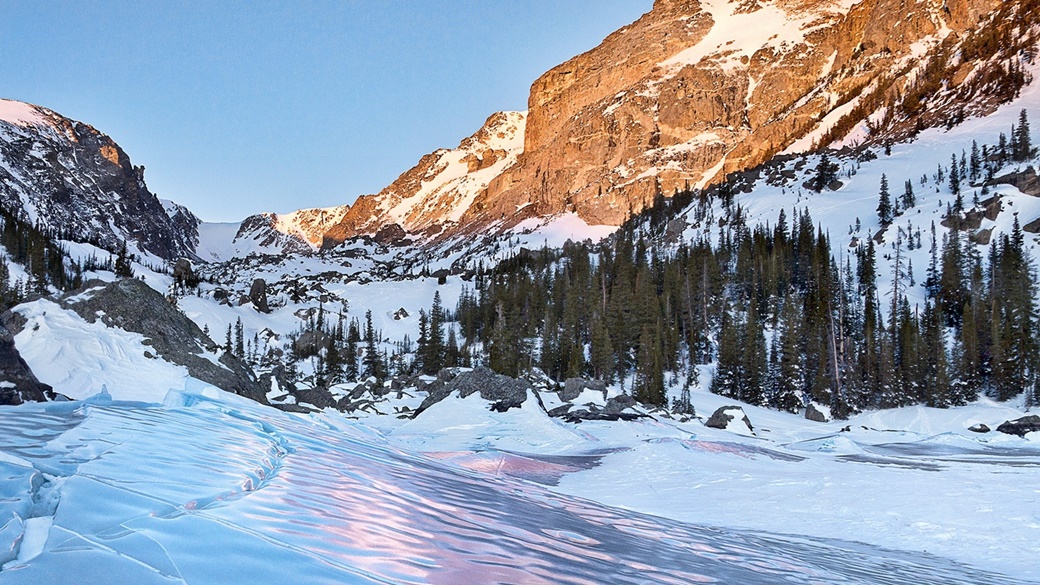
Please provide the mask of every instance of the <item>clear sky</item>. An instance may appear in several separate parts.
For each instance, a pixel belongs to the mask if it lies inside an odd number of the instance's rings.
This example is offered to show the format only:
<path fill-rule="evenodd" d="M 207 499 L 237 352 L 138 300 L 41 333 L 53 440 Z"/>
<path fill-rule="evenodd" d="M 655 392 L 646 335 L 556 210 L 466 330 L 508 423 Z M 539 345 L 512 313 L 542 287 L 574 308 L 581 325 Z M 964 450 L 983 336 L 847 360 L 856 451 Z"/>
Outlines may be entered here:
<path fill-rule="evenodd" d="M 650 9 L 653 0 L 496 0 L 180 1 L 95 2 L 82 0 L 0 0 L 0 96 L 38 104 L 92 125 L 114 138 L 138 165 L 146 166 L 146 180 L 155 194 L 185 204 L 206 221 L 240 220 L 251 213 L 348 204 L 361 194 L 377 192 L 435 148 L 454 147 L 496 111 L 526 109 L 529 86 L 543 71 L 597 45 L 607 34 L 631 22 Z"/>

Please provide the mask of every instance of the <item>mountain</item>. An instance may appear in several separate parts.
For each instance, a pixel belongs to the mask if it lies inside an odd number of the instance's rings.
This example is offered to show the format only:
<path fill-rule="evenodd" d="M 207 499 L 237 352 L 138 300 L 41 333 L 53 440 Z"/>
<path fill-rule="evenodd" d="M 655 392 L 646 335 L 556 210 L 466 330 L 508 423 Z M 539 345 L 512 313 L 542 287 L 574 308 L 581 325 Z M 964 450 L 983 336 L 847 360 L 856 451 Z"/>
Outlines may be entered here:
<path fill-rule="evenodd" d="M 198 238 L 198 219 L 185 208 L 175 204 L 164 205 L 145 185 L 143 167 L 133 165 L 126 153 L 109 137 L 89 125 L 69 119 L 43 107 L 10 100 L 0 100 L 0 205 L 21 215 L 29 221 L 69 239 L 95 241 L 103 248 L 116 251 L 127 241 L 142 251 L 167 261 L 182 256 L 193 257 Z"/>
<path fill-rule="evenodd" d="M 496 135 L 511 144 L 489 166 L 479 154 L 469 160 L 469 169 L 450 164 L 478 149 L 496 151 L 487 137 L 501 127 L 501 113 L 455 151 L 433 152 L 379 195 L 362 197 L 326 235 L 333 243 L 395 223 L 422 236 L 474 233 L 488 227 L 500 229 L 533 217 L 545 218 L 572 211 L 591 225 L 617 225 L 649 205 L 656 196 L 717 183 L 730 173 L 759 165 L 784 150 L 801 151 L 831 144 L 856 145 L 904 138 L 922 129 L 990 111 L 1024 83 L 1023 73 L 1008 65 L 1011 56 L 1036 45 L 1036 36 L 1025 26 L 1037 20 L 1036 2 L 897 0 L 790 1 L 658 0 L 648 14 L 606 38 L 601 45 L 547 72 L 532 85 L 527 116 L 515 113 L 514 129 Z"/>

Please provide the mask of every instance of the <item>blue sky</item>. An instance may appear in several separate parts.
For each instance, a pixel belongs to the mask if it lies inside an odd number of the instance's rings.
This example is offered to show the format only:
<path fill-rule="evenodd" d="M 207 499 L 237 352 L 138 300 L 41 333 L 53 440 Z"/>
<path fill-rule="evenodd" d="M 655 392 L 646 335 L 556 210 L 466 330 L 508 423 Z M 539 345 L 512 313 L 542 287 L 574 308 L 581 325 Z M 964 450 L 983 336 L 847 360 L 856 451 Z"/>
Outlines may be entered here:
<path fill-rule="evenodd" d="M 355 0 L 296 2 L 108 2 L 33 0 L 1 0 L 0 9 L 0 96 L 38 104 L 92 125 L 113 137 L 138 165 L 146 166 L 146 180 L 155 194 L 185 204 L 207 221 L 239 220 L 252 213 L 351 203 L 360 194 L 377 192 L 433 149 L 455 146 L 495 111 L 525 109 L 530 83 L 550 67 L 597 45 L 606 35 L 650 10 L 653 0 Z"/>

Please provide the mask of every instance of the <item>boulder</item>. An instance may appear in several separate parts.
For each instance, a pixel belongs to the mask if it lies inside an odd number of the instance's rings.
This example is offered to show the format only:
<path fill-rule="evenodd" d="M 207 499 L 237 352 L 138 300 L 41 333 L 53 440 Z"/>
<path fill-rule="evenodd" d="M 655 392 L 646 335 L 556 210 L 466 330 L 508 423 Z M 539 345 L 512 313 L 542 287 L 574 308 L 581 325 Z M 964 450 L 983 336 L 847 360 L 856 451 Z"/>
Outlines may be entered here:
<path fill-rule="evenodd" d="M 162 294 L 151 288 L 141 280 L 131 278 L 110 283 L 94 280 L 86 283 L 79 289 L 66 294 L 59 301 L 63 307 L 76 313 L 89 322 L 101 321 L 106 325 L 143 335 L 155 355 L 167 361 L 186 367 L 191 376 L 225 390 L 267 404 L 266 390 L 260 387 L 252 370 L 238 358 L 219 349 L 197 325 L 166 300 Z M 91 290 L 91 295 L 82 295 L 86 290 Z M 215 361 L 212 354 L 220 355 Z"/>
<path fill-rule="evenodd" d="M 969 431 L 977 433 L 987 433 L 991 431 L 987 424 L 980 423 L 972 426 L 968 428 Z"/>
<path fill-rule="evenodd" d="M 1036 415 L 1030 415 L 1011 421 L 1006 421 L 997 427 L 997 431 L 1007 434 L 1017 435 L 1023 438 L 1027 433 L 1040 431 L 1040 416 Z"/>
<path fill-rule="evenodd" d="M 427 387 L 429 394 L 415 412 L 416 417 L 433 405 L 457 391 L 462 399 L 477 393 L 482 399 L 492 402 L 491 409 L 501 412 L 520 406 L 527 400 L 531 386 L 527 382 L 499 374 L 485 367 L 479 367 L 470 371 L 462 372 L 446 383 L 441 382 L 439 373 L 438 380 Z"/>
<path fill-rule="evenodd" d="M 267 291 L 267 286 L 265 280 L 261 278 L 256 278 L 252 283 L 249 294 L 249 298 L 257 311 L 264 313 L 270 313 L 270 309 L 268 304 Z"/>
<path fill-rule="evenodd" d="M 571 378 L 566 380 L 563 389 L 558 391 L 558 395 L 561 400 L 565 402 L 571 402 L 577 398 L 585 389 L 589 389 L 603 393 L 604 400 L 606 400 L 606 386 L 603 381 L 595 380 L 591 381 L 580 378 Z"/>
<path fill-rule="evenodd" d="M 293 349 L 296 354 L 302 356 L 311 356 L 317 354 L 319 350 L 327 345 L 328 341 L 328 335 L 324 331 L 316 330 L 309 330 L 302 333 L 293 343 Z"/>
<path fill-rule="evenodd" d="M 296 398 L 297 404 L 304 405 L 311 405 L 320 409 L 332 407 L 336 407 L 337 403 L 330 391 L 324 388 L 311 388 L 307 389 L 302 389 L 291 392 Z"/>
<path fill-rule="evenodd" d="M 823 423 L 828 422 L 827 417 L 811 403 L 807 407 L 805 413 L 805 418 L 810 421 Z"/>
<path fill-rule="evenodd" d="M 746 426 L 749 431 L 753 432 L 753 427 L 750 421 L 740 406 L 730 405 L 732 406 L 723 406 L 717 409 L 705 423 L 705 426 L 718 429 L 728 429 L 734 420 L 740 420 Z"/>
<path fill-rule="evenodd" d="M 393 313 L 393 319 L 399 321 L 407 318 L 410 316 L 408 312 L 405 308 L 401 307 Z"/>

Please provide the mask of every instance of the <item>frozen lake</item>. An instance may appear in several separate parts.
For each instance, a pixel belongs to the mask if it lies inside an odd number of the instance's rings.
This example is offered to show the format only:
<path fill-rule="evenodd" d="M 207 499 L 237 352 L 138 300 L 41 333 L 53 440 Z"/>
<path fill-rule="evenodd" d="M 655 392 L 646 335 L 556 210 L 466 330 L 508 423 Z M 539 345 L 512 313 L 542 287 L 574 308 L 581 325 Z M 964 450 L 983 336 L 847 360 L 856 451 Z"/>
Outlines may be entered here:
<path fill-rule="evenodd" d="M 557 493 L 519 476 L 550 483 L 562 470 L 595 466 L 595 458 L 526 457 L 490 451 L 452 456 L 453 464 L 393 447 L 378 433 L 332 416 L 294 417 L 224 394 L 212 398 L 174 393 L 163 407 L 126 403 L 58 403 L 5 408 L 0 411 L 0 556 L 0 584 L 82 581 L 92 583 L 445 583 L 775 583 L 1008 584 L 1021 582 L 926 554 L 898 552 L 853 542 L 699 526 L 632 512 Z M 480 469 L 490 460 L 511 467 L 511 473 L 489 474 Z"/>

